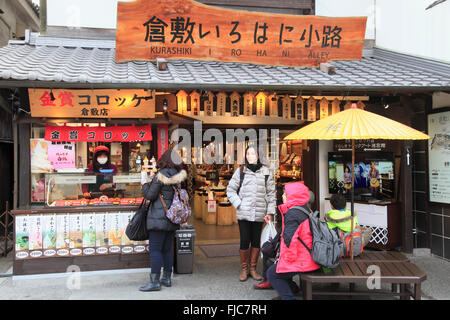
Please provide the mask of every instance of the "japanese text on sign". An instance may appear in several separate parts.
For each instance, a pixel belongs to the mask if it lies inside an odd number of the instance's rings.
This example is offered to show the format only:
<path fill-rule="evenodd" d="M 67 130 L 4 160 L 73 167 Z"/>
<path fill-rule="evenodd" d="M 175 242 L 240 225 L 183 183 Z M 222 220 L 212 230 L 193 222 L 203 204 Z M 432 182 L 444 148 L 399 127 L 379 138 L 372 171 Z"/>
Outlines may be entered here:
<path fill-rule="evenodd" d="M 158 57 L 167 58 L 179 58 L 247 62 L 261 64 L 295 66 L 314 66 L 321 62 L 336 60 L 346 60 L 361 59 L 365 33 L 366 17 L 339 18 L 273 14 L 221 9 L 203 5 L 190 0 L 182 0 L 171 3 L 161 0 L 149 2 L 141 0 L 127 3 L 119 3 L 116 43 L 116 62 L 135 60 L 154 60 Z"/>
<path fill-rule="evenodd" d="M 32 117 L 66 117 L 89 118 L 153 118 L 155 109 L 155 100 L 154 93 L 146 90 L 83 90 L 49 89 L 29 89 L 31 113 Z"/>

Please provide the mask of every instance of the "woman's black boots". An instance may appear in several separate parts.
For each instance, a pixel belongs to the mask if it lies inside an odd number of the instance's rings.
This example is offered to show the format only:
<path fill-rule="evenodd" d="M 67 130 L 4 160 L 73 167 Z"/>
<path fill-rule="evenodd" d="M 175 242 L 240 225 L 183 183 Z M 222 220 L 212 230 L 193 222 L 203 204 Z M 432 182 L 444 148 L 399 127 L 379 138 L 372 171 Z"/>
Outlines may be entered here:
<path fill-rule="evenodd" d="M 150 282 L 145 286 L 140 287 L 139 290 L 142 291 L 146 292 L 151 291 L 157 291 L 161 290 L 160 274 L 159 273 L 157 274 L 150 274 Z"/>
<path fill-rule="evenodd" d="M 164 271 L 160 282 L 161 282 L 162 285 L 166 287 L 171 287 L 171 276 L 172 272 L 168 272 Z"/>

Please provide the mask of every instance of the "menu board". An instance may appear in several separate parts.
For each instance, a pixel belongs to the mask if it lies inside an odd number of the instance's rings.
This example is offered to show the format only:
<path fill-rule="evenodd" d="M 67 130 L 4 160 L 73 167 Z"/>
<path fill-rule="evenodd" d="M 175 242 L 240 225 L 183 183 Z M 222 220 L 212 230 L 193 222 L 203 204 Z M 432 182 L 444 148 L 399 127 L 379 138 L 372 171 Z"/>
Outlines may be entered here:
<path fill-rule="evenodd" d="M 56 232 L 57 236 L 56 241 L 57 256 L 68 256 L 69 254 L 69 246 L 70 242 L 69 231 L 69 215 L 67 214 L 58 214 L 56 217 Z"/>
<path fill-rule="evenodd" d="M 69 244 L 70 251 L 70 255 L 74 256 L 78 256 L 82 254 L 83 242 L 82 236 L 83 236 L 82 222 L 82 218 L 81 214 L 71 214 L 69 219 L 70 223 L 70 246 Z"/>
<path fill-rule="evenodd" d="M 124 212 L 121 217 L 122 221 L 120 222 L 122 222 L 121 226 L 122 226 L 121 231 L 123 235 L 122 238 L 122 247 L 121 252 L 125 254 L 133 253 L 133 241 L 129 239 L 125 233 L 125 230 L 128 224 L 131 220 L 134 214 L 134 212 Z"/>
<path fill-rule="evenodd" d="M 121 251 L 122 237 L 121 220 L 122 221 L 121 217 L 121 213 L 109 213 L 108 216 L 108 221 L 109 231 L 108 235 L 109 243 L 109 253 L 120 253 Z"/>
<path fill-rule="evenodd" d="M 131 211 L 126 212 L 79 213 L 67 214 L 50 214 L 16 215 L 15 220 L 15 259 L 29 259 L 36 258 L 98 255 L 113 254 L 136 254 L 149 252 L 148 241 L 133 241 L 128 238 L 125 233 L 126 228 L 135 213 Z"/>
<path fill-rule="evenodd" d="M 83 214 L 82 219 L 82 230 L 83 235 L 82 237 L 83 255 L 91 255 L 95 254 L 96 236 L 96 227 L 95 214 L 93 213 L 86 213 L 88 214 Z"/>
<path fill-rule="evenodd" d="M 440 203 L 450 204 L 450 111 L 445 112 L 435 113 L 428 115 L 428 135 L 431 137 L 428 143 L 429 167 L 429 191 L 430 197 L 428 201 Z"/>
<path fill-rule="evenodd" d="M 95 215 L 96 227 L 96 254 L 107 254 L 108 252 L 109 241 L 108 238 L 108 231 L 107 220 L 108 214 L 104 213 L 100 213 Z"/>
<path fill-rule="evenodd" d="M 35 258 L 41 257 L 42 255 L 42 216 L 40 215 L 30 215 L 28 221 L 29 219 L 29 251 L 30 257 Z"/>
<path fill-rule="evenodd" d="M 22 215 L 24 216 L 16 216 L 15 221 L 15 255 L 16 259 L 24 259 L 29 257 L 28 249 L 29 247 L 29 227 L 28 216 Z"/>
<path fill-rule="evenodd" d="M 51 257 L 56 255 L 56 240 L 57 236 L 56 229 L 56 214 L 42 216 L 43 236 L 43 256 L 47 257 Z"/>

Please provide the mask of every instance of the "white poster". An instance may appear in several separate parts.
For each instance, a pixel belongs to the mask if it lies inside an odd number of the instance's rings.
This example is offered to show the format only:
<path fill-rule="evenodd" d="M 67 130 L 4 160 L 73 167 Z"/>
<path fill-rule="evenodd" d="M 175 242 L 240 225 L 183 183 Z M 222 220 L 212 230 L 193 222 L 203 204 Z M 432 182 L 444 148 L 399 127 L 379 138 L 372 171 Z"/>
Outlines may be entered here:
<path fill-rule="evenodd" d="M 434 202 L 450 204 L 450 111 L 445 112 L 435 113 L 428 115 L 428 133 L 430 137 L 429 144 L 429 175 L 430 201 Z"/>

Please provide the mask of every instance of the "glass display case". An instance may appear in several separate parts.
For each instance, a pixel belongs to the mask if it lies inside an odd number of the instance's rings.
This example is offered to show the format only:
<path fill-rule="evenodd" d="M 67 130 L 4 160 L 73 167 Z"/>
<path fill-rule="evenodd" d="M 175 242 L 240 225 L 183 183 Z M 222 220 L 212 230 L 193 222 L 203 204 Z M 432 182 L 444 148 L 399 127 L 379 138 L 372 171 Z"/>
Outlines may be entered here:
<path fill-rule="evenodd" d="M 131 205 L 139 205 L 143 200 L 141 188 L 141 173 L 113 173 L 105 171 L 101 173 L 49 173 L 45 174 L 45 206 L 50 207 L 68 207 L 91 206 L 108 205 L 112 206 Z"/>

